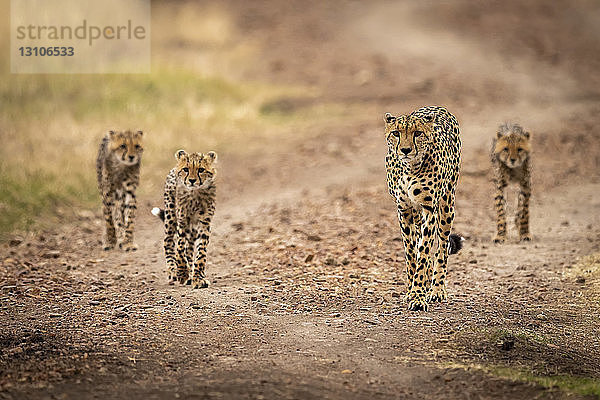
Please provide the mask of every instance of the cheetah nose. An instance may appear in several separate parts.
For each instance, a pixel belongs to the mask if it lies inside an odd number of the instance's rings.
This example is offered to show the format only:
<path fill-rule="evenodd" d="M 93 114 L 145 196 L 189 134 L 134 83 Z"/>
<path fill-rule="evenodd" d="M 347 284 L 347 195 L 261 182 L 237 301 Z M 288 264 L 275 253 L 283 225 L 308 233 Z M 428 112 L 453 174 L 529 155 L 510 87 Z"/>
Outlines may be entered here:
<path fill-rule="evenodd" d="M 189 179 L 190 184 L 193 185 L 194 185 L 194 184 L 196 181 L 196 179 Z"/>
<path fill-rule="evenodd" d="M 514 163 L 518 160 L 516 158 L 512 158 L 509 160 L 513 163 Z"/>
<path fill-rule="evenodd" d="M 411 148 L 401 148 L 400 151 L 406 155 L 410 153 L 411 152 Z"/>
<path fill-rule="evenodd" d="M 129 155 L 129 160 L 132 161 L 134 160 L 135 156 L 131 155 Z"/>

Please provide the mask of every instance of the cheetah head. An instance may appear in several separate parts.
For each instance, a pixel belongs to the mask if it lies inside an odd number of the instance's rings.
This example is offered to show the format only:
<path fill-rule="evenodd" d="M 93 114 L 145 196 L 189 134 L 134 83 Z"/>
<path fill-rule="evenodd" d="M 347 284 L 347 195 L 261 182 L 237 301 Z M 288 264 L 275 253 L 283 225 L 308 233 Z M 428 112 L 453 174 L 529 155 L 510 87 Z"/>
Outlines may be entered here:
<path fill-rule="evenodd" d="M 142 141 L 143 132 L 139 131 L 133 132 L 128 130 L 123 132 L 110 131 L 108 135 L 109 141 L 109 146 L 110 150 L 116 159 L 121 163 L 127 166 L 135 165 L 141 160 L 141 156 L 143 152 Z"/>
<path fill-rule="evenodd" d="M 217 156 L 216 152 L 211 151 L 205 154 L 199 153 L 188 153 L 183 150 L 178 150 L 175 154 L 177 161 L 176 171 L 178 180 L 183 186 L 189 190 L 204 189 L 212 184 L 216 175 L 216 170 L 214 166 Z"/>
<path fill-rule="evenodd" d="M 384 117 L 386 138 L 389 152 L 397 156 L 403 161 L 413 161 L 420 160 L 428 151 L 433 141 L 433 134 L 432 121 L 424 118 L 403 115 L 396 117 L 387 112 Z"/>
<path fill-rule="evenodd" d="M 498 130 L 496 140 L 494 144 L 493 151 L 497 158 L 509 168 L 515 168 L 520 166 L 528 159 L 530 152 L 530 133 L 526 131 L 520 126 L 516 124 L 508 124 L 501 125 Z"/>

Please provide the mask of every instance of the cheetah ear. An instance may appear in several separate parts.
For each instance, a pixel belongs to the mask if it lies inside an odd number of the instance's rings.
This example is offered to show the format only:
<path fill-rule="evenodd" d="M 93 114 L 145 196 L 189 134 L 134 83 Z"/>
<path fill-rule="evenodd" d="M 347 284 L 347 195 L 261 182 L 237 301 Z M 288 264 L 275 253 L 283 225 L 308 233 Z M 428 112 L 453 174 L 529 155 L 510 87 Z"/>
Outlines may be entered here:
<path fill-rule="evenodd" d="M 113 138 L 115 136 L 116 132 L 114 130 L 110 130 L 108 133 L 109 138 Z"/>
<path fill-rule="evenodd" d="M 500 130 L 496 132 L 497 136 L 498 139 L 503 137 L 504 135 Z"/>
<path fill-rule="evenodd" d="M 212 161 L 210 162 L 215 162 L 217 159 L 217 153 L 213 151 L 208 151 L 210 152 L 206 153 L 206 157 Z"/>
<path fill-rule="evenodd" d="M 393 115 L 389 113 L 385 113 L 384 117 L 384 121 L 389 124 L 389 123 L 393 123 L 396 119 Z"/>
<path fill-rule="evenodd" d="M 524 133 L 523 133 L 526 138 L 529 139 L 530 139 L 530 135 L 531 136 L 529 131 L 524 131 Z"/>
<path fill-rule="evenodd" d="M 143 136 L 143 131 L 139 130 L 137 132 L 136 130 L 136 135 L 141 136 Z"/>
<path fill-rule="evenodd" d="M 179 161 L 182 157 L 187 156 L 187 154 L 185 150 L 178 150 L 175 154 L 175 158 Z"/>

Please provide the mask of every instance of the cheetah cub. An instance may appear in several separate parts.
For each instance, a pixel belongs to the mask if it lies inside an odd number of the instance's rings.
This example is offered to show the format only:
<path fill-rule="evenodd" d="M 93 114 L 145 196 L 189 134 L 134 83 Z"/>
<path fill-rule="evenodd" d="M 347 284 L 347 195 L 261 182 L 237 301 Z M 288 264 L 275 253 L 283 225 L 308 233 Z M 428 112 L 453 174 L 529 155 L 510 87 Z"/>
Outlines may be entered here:
<path fill-rule="evenodd" d="M 165 222 L 165 234 L 164 245 L 166 261 L 170 280 L 177 280 L 181 283 L 192 284 L 194 288 L 206 288 L 209 284 L 205 274 L 207 250 L 210 234 L 210 225 L 215 209 L 216 186 L 215 181 L 216 171 L 214 165 L 218 155 L 212 151 L 205 154 L 197 153 L 188 153 L 183 150 L 179 150 L 174 154 L 178 164 L 169 173 L 166 179 L 164 195 L 164 209 L 154 208 L 151 212 Z"/>
<path fill-rule="evenodd" d="M 132 251 L 138 249 L 133 240 L 134 223 L 136 208 L 136 189 L 139 182 L 140 164 L 143 151 L 142 142 L 143 131 L 130 131 L 120 132 L 110 131 L 102 140 L 99 148 L 96 165 L 98 186 L 103 202 L 103 212 L 106 228 L 104 242 L 104 249 L 109 250 L 115 247 L 119 237 L 119 247 L 126 251 Z"/>
<path fill-rule="evenodd" d="M 491 157 L 494 173 L 494 180 L 496 188 L 495 199 L 495 206 L 497 213 L 497 233 L 494 239 L 495 243 L 502 243 L 506 241 L 505 197 L 504 191 L 508 183 L 513 182 L 518 184 L 520 189 L 518 200 L 518 206 L 516 218 L 516 223 L 521 241 L 531 241 L 529 230 L 529 203 L 531 192 L 530 153 L 530 133 L 526 131 L 518 124 L 507 123 L 500 126 L 492 144 Z"/>

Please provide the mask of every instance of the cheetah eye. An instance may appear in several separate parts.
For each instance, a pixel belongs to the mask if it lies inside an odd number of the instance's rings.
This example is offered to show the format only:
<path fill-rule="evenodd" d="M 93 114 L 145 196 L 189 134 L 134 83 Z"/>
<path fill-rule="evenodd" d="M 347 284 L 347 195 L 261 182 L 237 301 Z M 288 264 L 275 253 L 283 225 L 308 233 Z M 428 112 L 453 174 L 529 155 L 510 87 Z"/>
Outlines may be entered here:
<path fill-rule="evenodd" d="M 189 168 L 185 167 L 181 169 L 186 173 L 190 172 L 189 171 Z"/>
<path fill-rule="evenodd" d="M 508 147 L 504 147 L 502 150 L 502 151 L 507 152 L 509 151 Z"/>
<path fill-rule="evenodd" d="M 205 171 L 205 169 L 203 168 L 199 168 L 198 171 L 198 173 L 201 173 Z"/>
<path fill-rule="evenodd" d="M 524 149 L 520 147 L 516 150 L 519 152 L 525 151 L 524 150 Z"/>
<path fill-rule="evenodd" d="M 135 147 L 136 150 L 140 150 L 141 148 L 142 147 L 138 144 L 136 144 Z"/>
<path fill-rule="evenodd" d="M 126 149 L 126 145 L 125 144 L 121 144 L 123 145 L 120 145 L 120 149 Z"/>
<path fill-rule="evenodd" d="M 417 137 L 423 134 L 423 131 L 414 131 L 414 136 Z"/>
<path fill-rule="evenodd" d="M 396 131 L 392 131 L 391 134 L 396 137 L 399 137 L 399 131 L 395 130 Z"/>

